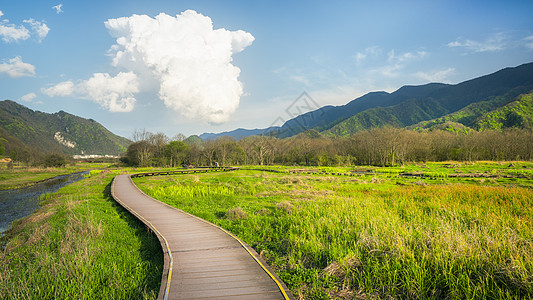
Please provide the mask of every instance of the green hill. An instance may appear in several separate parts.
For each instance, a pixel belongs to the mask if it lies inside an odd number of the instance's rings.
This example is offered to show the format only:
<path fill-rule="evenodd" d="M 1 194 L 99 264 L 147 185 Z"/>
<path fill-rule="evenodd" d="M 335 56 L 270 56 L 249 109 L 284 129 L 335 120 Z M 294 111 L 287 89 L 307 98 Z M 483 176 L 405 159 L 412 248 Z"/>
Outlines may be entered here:
<path fill-rule="evenodd" d="M 434 119 L 428 121 L 424 121 L 408 127 L 409 129 L 426 130 L 440 129 L 452 131 L 463 130 L 470 128 L 478 130 L 496 129 L 499 130 L 507 128 L 513 128 L 532 129 L 533 121 L 533 90 L 529 93 L 512 98 L 510 96 L 496 97 L 490 100 L 472 104 L 456 112 Z"/>
<path fill-rule="evenodd" d="M 32 110 L 11 100 L 0 101 L 0 136 L 6 140 L 19 143 L 21 142 L 27 146 L 37 149 L 42 152 L 59 152 L 71 155 L 78 154 L 86 154 L 117 155 L 125 151 L 127 147 L 131 142 L 127 139 L 116 135 L 112 133 L 100 124 L 92 119 L 86 119 L 61 111 L 56 113 L 50 114 Z"/>
<path fill-rule="evenodd" d="M 474 128 L 479 130 L 494 129 L 515 128 L 532 129 L 533 123 L 533 90 L 531 93 L 522 95 L 512 102 L 504 106 L 487 113 L 478 118 L 473 125 Z"/>
<path fill-rule="evenodd" d="M 392 105 L 371 107 L 356 113 L 348 118 L 331 122 L 334 126 L 324 128 L 323 133 L 332 136 L 345 136 L 350 135 L 358 131 L 387 125 L 399 127 L 429 128 L 446 123 L 455 123 L 470 127 L 482 129 L 489 128 L 497 128 L 499 122 L 504 127 L 517 127 L 515 123 L 522 123 L 523 128 L 529 126 L 529 106 L 522 104 L 518 112 L 518 107 L 508 108 L 486 117 L 482 123 L 478 118 L 511 102 L 519 95 L 533 90 L 533 62 L 513 68 L 506 68 L 495 73 L 454 85 L 445 85 L 435 86 L 429 90 L 427 85 L 416 87 L 404 87 L 393 93 L 380 96 L 387 98 L 396 99 L 396 104 Z M 410 98 L 398 96 L 406 93 Z"/>

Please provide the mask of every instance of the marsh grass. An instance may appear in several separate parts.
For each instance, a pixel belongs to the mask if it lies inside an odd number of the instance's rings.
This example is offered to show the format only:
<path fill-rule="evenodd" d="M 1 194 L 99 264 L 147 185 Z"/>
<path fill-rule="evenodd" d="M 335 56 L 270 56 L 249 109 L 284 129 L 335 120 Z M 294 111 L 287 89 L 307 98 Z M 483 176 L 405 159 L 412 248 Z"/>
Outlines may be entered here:
<path fill-rule="evenodd" d="M 9 189 L 31 184 L 37 181 L 48 179 L 56 176 L 78 172 L 94 169 L 108 168 L 109 164 L 99 163 L 76 163 L 78 164 L 68 166 L 61 168 L 28 167 L 17 167 L 13 169 L 8 169 L 4 167 L 0 166 L 0 190 Z"/>
<path fill-rule="evenodd" d="M 161 250 L 158 240 L 139 222 L 110 198 L 109 185 L 116 172 L 108 171 L 92 172 L 88 178 L 65 187 L 55 194 L 48 195 L 43 198 L 43 207 L 28 217 L 17 221 L 2 239 L 2 250 L 0 254 L 0 299 L 154 299 L 158 294 L 163 262 Z"/>
<path fill-rule="evenodd" d="M 140 178 L 135 180 L 144 191 L 163 201 L 213 222 L 231 231 L 256 249 L 273 267 L 298 298 L 306 299 L 353 298 L 403 298 L 420 299 L 443 298 L 459 299 L 482 298 L 531 298 L 533 294 L 533 192 L 530 188 L 513 187 L 508 180 L 491 184 L 452 179 L 403 178 L 384 172 L 355 176 L 341 176 L 260 172 L 244 170 L 225 174 L 212 174 L 175 176 L 175 183 L 161 178 Z M 227 211 L 238 209 L 246 212 L 246 218 L 227 218 Z M 474 165 L 465 165 L 454 169 L 479 172 Z M 427 167 L 408 166 L 403 168 L 427 173 Z M 510 172 L 504 167 L 489 165 L 499 173 Z M 429 166 L 430 170 L 445 168 L 441 166 Z M 195 192 L 200 187 L 211 192 Z M 173 193 L 177 185 L 180 190 L 179 194 Z"/>

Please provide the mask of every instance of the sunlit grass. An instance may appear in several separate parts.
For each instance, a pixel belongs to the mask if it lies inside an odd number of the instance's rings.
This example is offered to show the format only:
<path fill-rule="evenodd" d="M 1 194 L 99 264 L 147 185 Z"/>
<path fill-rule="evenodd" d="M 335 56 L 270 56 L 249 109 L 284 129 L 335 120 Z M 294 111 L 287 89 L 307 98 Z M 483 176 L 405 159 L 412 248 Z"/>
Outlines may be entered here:
<path fill-rule="evenodd" d="M 294 293 L 307 299 L 350 298 L 354 296 L 408 298 L 530 298 L 533 294 L 533 190 L 512 186 L 510 181 L 473 182 L 463 179 L 402 178 L 376 167 L 376 174 L 351 176 L 300 174 L 242 171 L 220 174 L 185 175 L 134 179 L 143 190 L 161 200 L 213 222 L 235 233 L 258 251 L 274 268 Z M 448 165 L 431 165 L 423 168 L 406 165 L 405 169 L 423 171 L 429 167 L 431 172 L 440 169 L 443 174 L 449 174 Z M 505 167 L 483 166 L 476 170 L 476 166 L 455 167 L 463 171 L 468 167 L 477 172 L 484 167 L 507 172 Z M 234 217 L 237 209 L 241 211 L 238 217 Z M 276 168 L 287 172 L 291 168 Z"/>
<path fill-rule="evenodd" d="M 0 190 L 15 188 L 34 183 L 34 182 L 51 178 L 56 176 L 89 170 L 90 169 L 102 169 L 108 167 L 110 164 L 102 163 L 77 163 L 77 164 L 59 168 L 29 167 L 16 167 L 12 169 L 9 169 L 5 166 L 0 166 Z"/>
<path fill-rule="evenodd" d="M 43 208 L 28 217 L 18 221 L 2 240 L 3 249 L 0 253 L 0 299 L 155 299 L 159 291 L 163 261 L 160 245 L 157 238 L 147 230 L 145 226 L 114 202 L 109 196 L 109 187 L 112 179 L 116 172 L 104 171 L 90 172 L 90 177 L 61 189 L 58 193 L 46 196 Z"/>

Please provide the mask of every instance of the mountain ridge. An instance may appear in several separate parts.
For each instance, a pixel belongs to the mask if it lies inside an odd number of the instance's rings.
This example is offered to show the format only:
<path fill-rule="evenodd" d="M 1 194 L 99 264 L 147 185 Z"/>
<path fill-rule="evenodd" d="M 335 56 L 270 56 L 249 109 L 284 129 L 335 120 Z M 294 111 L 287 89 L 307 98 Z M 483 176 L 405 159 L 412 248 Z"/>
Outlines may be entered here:
<path fill-rule="evenodd" d="M 94 120 L 80 117 L 61 111 L 51 114 L 32 110 L 23 105 L 10 100 L 0 101 L 0 126 L 3 130 L 3 135 L 7 134 L 19 140 L 28 146 L 46 152 L 58 152 L 71 155 L 78 154 L 86 154 L 117 155 L 125 151 L 127 147 L 131 142 L 127 139 L 114 134 L 99 123 Z"/>
<path fill-rule="evenodd" d="M 312 129 L 329 136 L 348 136 L 358 131 L 383 126 L 410 127 L 422 122 L 440 118 L 456 112 L 472 104 L 489 102 L 499 97 L 503 97 L 500 101 L 492 103 L 495 109 L 513 101 L 517 96 L 533 91 L 533 63 L 527 63 L 514 67 L 508 67 L 489 74 L 455 84 L 431 83 L 420 85 L 405 85 L 391 93 L 381 91 L 371 92 L 350 101 L 343 105 L 335 106 L 327 105 L 300 115 L 284 123 L 279 129 L 268 134 L 283 138 L 293 136 L 301 132 Z M 227 134 L 226 133 L 212 134 L 211 138 Z M 480 116 L 472 112 L 470 118 L 474 119 Z M 478 111 L 478 113 L 487 113 L 487 111 Z"/>

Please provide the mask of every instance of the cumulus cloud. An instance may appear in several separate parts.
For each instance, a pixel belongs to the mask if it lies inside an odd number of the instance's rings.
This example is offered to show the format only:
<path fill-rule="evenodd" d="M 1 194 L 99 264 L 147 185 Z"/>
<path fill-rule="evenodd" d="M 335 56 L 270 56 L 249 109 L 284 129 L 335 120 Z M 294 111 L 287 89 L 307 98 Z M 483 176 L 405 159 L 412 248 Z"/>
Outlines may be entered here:
<path fill-rule="evenodd" d="M 0 19 L 0 35 L 3 41 L 8 43 L 11 42 L 15 42 L 21 40 L 27 40 L 32 35 L 36 36 L 37 41 L 41 42 L 47 35 L 50 29 L 45 23 L 31 19 L 23 20 L 23 23 L 29 24 L 31 31 L 23 25 L 10 24 L 7 19 Z M 0 18 L 4 16 L 3 12 L 0 10 Z"/>
<path fill-rule="evenodd" d="M 113 112 L 128 112 L 133 110 L 136 100 L 133 95 L 139 92 L 139 84 L 137 76 L 132 72 L 120 72 L 117 76 L 113 77 L 107 73 L 96 73 L 89 79 L 75 83 L 71 81 L 65 81 L 51 87 L 41 89 L 42 93 L 50 97 L 65 96 L 69 96 L 73 95 L 79 97 L 91 100 L 99 104 L 100 106 Z"/>
<path fill-rule="evenodd" d="M 73 94 L 74 92 L 74 83 L 71 81 L 65 81 L 63 82 L 57 84 L 57 85 L 47 88 L 45 88 L 41 89 L 41 92 L 46 95 L 50 97 L 63 96 L 68 96 Z"/>
<path fill-rule="evenodd" d="M 56 10 L 56 13 L 59 14 L 63 12 L 62 7 L 63 5 L 62 4 L 58 4 L 58 5 L 52 7 L 52 9 Z"/>
<path fill-rule="evenodd" d="M 10 59 L 6 62 L 0 64 L 0 74 L 4 73 L 13 78 L 26 77 L 30 77 L 35 76 L 35 66 L 28 63 L 23 62 L 20 56 Z"/>
<path fill-rule="evenodd" d="M 32 92 L 33 93 L 29 93 L 21 97 L 20 100 L 26 102 L 30 102 L 38 96 L 36 94 Z"/>
<path fill-rule="evenodd" d="M 113 77 L 106 73 L 96 73 L 89 80 L 82 82 L 79 86 L 82 92 L 86 94 L 88 98 L 96 102 L 101 106 L 113 112 L 127 112 L 132 111 L 136 100 L 133 95 L 138 92 L 138 84 L 137 76 L 132 72 L 120 72 L 117 76 Z"/>
<path fill-rule="evenodd" d="M 188 10 L 175 17 L 162 13 L 154 18 L 144 15 L 136 15 L 109 20 L 104 23 L 110 34 L 116 38 L 116 44 L 111 47 L 113 58 L 113 65 L 131 70 L 144 70 L 149 72 L 152 77 L 156 79 L 159 86 L 159 96 L 166 106 L 189 118 L 200 118 L 212 123 L 222 123 L 228 121 L 229 117 L 237 108 L 243 92 L 243 85 L 238 79 L 241 70 L 232 64 L 232 55 L 242 51 L 254 41 L 254 36 L 242 30 L 232 31 L 224 29 L 214 29 L 210 18 L 192 10 Z"/>

